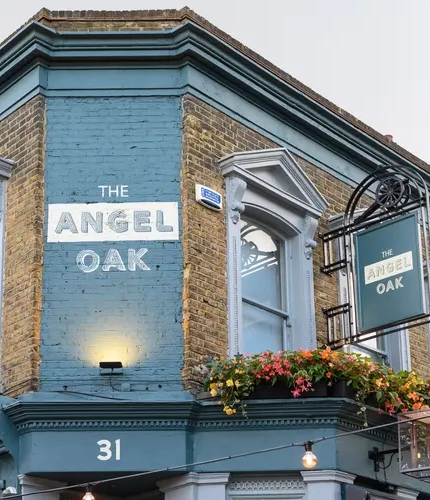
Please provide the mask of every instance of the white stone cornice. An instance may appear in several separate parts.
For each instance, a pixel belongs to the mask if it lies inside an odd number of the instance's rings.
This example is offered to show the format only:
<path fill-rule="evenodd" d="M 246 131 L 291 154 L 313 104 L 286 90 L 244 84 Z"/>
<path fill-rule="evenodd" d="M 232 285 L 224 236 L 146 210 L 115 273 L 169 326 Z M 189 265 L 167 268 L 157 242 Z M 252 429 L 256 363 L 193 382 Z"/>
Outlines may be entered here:
<path fill-rule="evenodd" d="M 11 160 L 10 160 L 0 157 L 0 177 L 8 178 L 11 176 L 11 172 L 15 164 L 16 163 Z"/>
<path fill-rule="evenodd" d="M 410 500 L 416 500 L 418 496 L 418 492 L 408 489 L 400 487 L 398 487 L 396 491 L 397 496 L 399 499 Z"/>
<path fill-rule="evenodd" d="M 198 473 L 192 472 L 187 474 L 159 481 L 157 483 L 159 490 L 165 493 L 188 486 L 195 485 L 199 486 L 222 485 L 226 485 L 229 479 L 230 473 Z"/>
<path fill-rule="evenodd" d="M 356 476 L 342 471 L 336 470 L 315 470 L 317 471 L 303 470 L 301 474 L 305 483 L 326 482 L 333 482 L 342 483 L 353 484 Z"/>

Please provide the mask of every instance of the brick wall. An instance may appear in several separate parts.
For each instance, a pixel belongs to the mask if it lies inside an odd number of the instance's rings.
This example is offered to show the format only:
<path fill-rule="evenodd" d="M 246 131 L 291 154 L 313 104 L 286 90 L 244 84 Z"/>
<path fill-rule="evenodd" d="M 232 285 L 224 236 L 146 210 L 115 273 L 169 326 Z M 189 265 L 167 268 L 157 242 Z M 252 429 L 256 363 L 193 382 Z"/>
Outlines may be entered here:
<path fill-rule="evenodd" d="M 228 347 L 227 320 L 226 259 L 226 237 L 225 214 L 212 212 L 195 204 L 194 183 L 203 183 L 224 194 L 224 183 L 218 169 L 218 160 L 225 155 L 235 152 L 272 148 L 278 145 L 247 128 L 194 97 L 187 94 L 183 101 L 182 196 L 183 201 L 184 287 L 183 304 L 184 312 L 185 358 L 183 374 L 187 387 L 192 387 L 202 379 L 198 371 L 193 368 L 204 361 L 207 355 L 226 355 Z M 328 232 L 328 218 L 343 212 L 353 189 L 302 158 L 295 157 L 299 164 L 329 203 L 329 208 L 319 221 L 317 232 Z M 319 271 L 323 261 L 321 243 L 314 252 L 314 281 L 317 337 L 319 345 L 326 343 L 326 321 L 321 308 L 338 305 L 337 275 L 329 276 Z M 429 361 L 426 335 L 422 328 L 410 330 L 410 338 L 413 367 L 424 375 L 428 374 Z"/>
<path fill-rule="evenodd" d="M 182 269 L 182 251 L 180 241 L 130 241 L 120 233 L 117 241 L 85 241 L 79 233 L 76 240 L 62 243 L 45 241 L 44 253 L 41 385 L 43 390 L 62 389 L 65 384 L 69 389 L 112 391 L 109 377 L 100 377 L 98 367 L 99 361 L 123 361 L 125 374 L 113 384 L 117 390 L 120 382 L 130 382 L 132 390 L 166 391 L 183 389 L 181 376 L 183 344 L 181 319 Z M 181 103 L 179 98 L 161 97 L 130 98 L 48 98 L 47 103 L 47 122 L 45 191 L 46 205 L 65 203 L 72 209 L 75 204 L 110 203 L 113 211 L 116 203 L 147 202 L 180 202 Z M 77 266 L 77 255 L 83 250 L 91 250 L 100 257 L 100 265 L 90 272 L 84 272 Z M 138 252 L 142 248 L 148 249 L 141 259 L 150 270 L 138 268 L 130 270 L 128 263 L 129 248 Z M 102 195 L 101 185 L 127 185 L 127 197 Z M 103 270 L 103 264 L 111 248 L 121 257 L 124 267 L 115 265 Z M 79 218 L 75 223 L 79 229 L 82 223 Z M 88 257 L 86 264 L 94 262 Z"/>
<path fill-rule="evenodd" d="M 202 378 L 194 367 L 204 362 L 207 355 L 225 356 L 228 346 L 227 320 L 226 255 L 226 235 L 225 214 L 209 211 L 195 202 L 195 186 L 197 182 L 207 185 L 225 195 L 223 179 L 218 170 L 218 160 L 225 155 L 237 151 L 277 147 L 274 143 L 235 122 L 222 113 L 207 105 L 191 95 L 186 95 L 183 99 L 183 130 L 181 183 L 183 208 L 184 284 L 183 302 L 185 351 L 183 374 L 186 388 L 193 388 Z"/>
<path fill-rule="evenodd" d="M 45 119 L 45 105 L 44 98 L 40 96 L 34 98 L 5 119 L 0 122 L 0 155 L 15 161 L 16 165 L 8 182 L 6 216 L 6 238 L 2 332 L 3 336 L 1 365 L 3 390 L 6 395 L 14 396 L 37 389 L 38 383 L 42 268 L 43 178 Z"/>
<path fill-rule="evenodd" d="M 44 24 L 59 31 L 138 31 L 161 30 L 169 30 L 179 25 L 187 15 L 188 9 L 178 10 L 146 10 L 124 11 L 51 11 L 47 9 L 43 9 L 33 18 Z"/>

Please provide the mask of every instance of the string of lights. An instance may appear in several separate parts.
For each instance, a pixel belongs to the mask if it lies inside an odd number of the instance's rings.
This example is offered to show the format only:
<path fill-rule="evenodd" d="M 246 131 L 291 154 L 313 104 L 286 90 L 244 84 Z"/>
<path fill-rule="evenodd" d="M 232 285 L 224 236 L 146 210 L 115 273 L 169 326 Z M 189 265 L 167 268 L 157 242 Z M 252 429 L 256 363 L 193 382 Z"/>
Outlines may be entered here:
<path fill-rule="evenodd" d="M 305 447 L 305 454 L 302 459 L 303 466 L 307 468 L 312 468 L 316 466 L 317 462 L 317 458 L 312 449 L 313 445 L 326 441 L 394 426 L 399 424 L 399 421 L 395 421 L 370 427 L 349 431 L 327 436 L 322 436 L 311 441 L 294 442 L 267 448 L 234 454 L 196 462 L 141 472 L 99 480 L 91 481 L 33 492 L 12 495 L 8 494 L 5 498 L 10 499 L 16 499 L 30 496 L 81 488 L 86 488 L 86 492 L 82 500 L 96 500 L 92 493 L 92 488 L 98 485 L 112 482 L 141 477 L 153 474 L 178 470 L 204 465 L 261 454 L 282 450 L 295 447 Z M 411 418 L 402 420 L 402 424 L 421 420 L 423 416 L 417 416 Z"/>

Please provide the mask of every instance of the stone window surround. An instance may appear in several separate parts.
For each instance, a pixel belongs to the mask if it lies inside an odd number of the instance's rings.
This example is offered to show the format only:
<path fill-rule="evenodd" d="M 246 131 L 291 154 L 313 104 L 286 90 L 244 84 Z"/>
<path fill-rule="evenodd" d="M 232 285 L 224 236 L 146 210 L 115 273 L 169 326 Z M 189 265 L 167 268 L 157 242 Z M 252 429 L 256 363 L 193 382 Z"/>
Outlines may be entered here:
<path fill-rule="evenodd" d="M 222 158 L 219 164 L 226 183 L 228 275 L 229 354 L 233 355 L 241 351 L 242 311 L 241 291 L 240 218 L 243 212 L 277 231 L 289 239 L 291 256 L 289 283 L 294 283 L 294 293 L 290 290 L 287 309 L 293 313 L 287 327 L 288 350 L 311 349 L 316 347 L 315 305 L 314 300 L 312 251 L 316 246 L 314 235 L 319 218 L 329 205 L 291 155 L 285 148 L 263 150 L 235 153 Z"/>
<path fill-rule="evenodd" d="M 7 180 L 10 178 L 12 170 L 15 164 L 13 161 L 0 157 L 0 356 L 1 358 L 2 346 L 2 324 L 1 317 L 2 319 L 3 295 L 3 286 L 4 264 L 5 233 L 6 192 Z M 0 391 L 3 391 L 2 380 L 0 371 Z"/>

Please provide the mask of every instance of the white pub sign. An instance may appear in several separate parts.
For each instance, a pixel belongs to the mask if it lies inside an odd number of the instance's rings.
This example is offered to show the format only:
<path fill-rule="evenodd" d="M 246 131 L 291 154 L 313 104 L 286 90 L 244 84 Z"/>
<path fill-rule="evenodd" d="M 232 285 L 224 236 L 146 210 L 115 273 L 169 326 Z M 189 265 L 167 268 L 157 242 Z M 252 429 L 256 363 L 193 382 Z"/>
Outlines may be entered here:
<path fill-rule="evenodd" d="M 87 242 L 128 241 L 179 240 L 178 206 L 177 202 L 126 202 L 112 203 L 100 202 L 102 203 L 60 204 L 50 204 L 48 208 L 48 227 L 47 242 Z"/>

